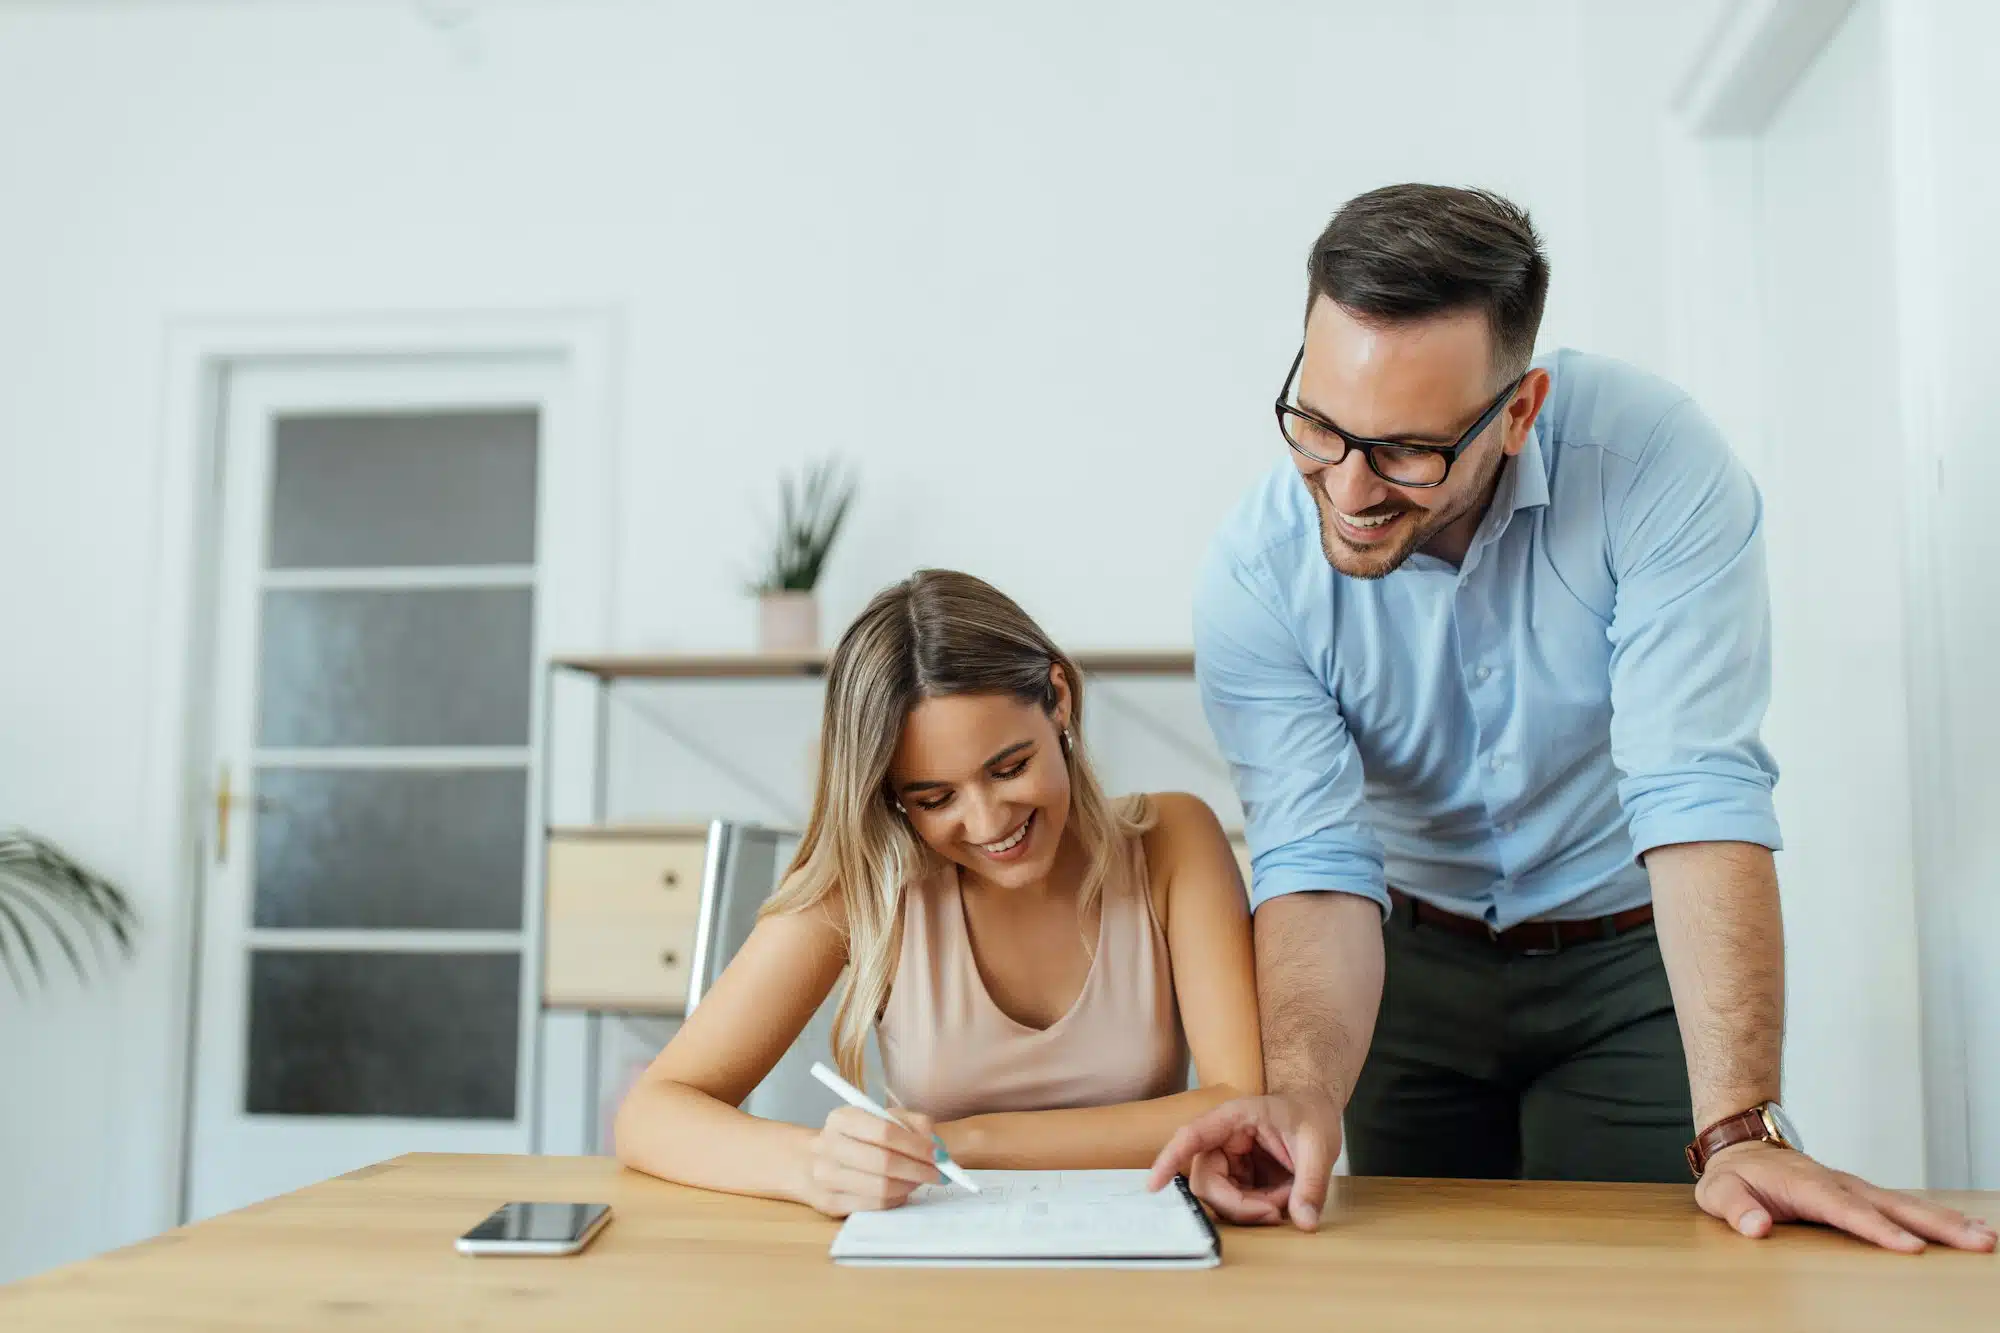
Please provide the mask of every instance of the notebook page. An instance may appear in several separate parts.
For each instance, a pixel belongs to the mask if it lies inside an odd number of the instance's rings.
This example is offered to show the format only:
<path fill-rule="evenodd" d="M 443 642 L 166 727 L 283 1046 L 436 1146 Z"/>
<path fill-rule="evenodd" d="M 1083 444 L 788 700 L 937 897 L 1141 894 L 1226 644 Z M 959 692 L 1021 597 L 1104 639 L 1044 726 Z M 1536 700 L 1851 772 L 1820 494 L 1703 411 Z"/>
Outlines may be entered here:
<path fill-rule="evenodd" d="M 842 1227 L 832 1250 L 833 1258 L 975 1259 L 1162 1258 L 1205 1255 L 1212 1249 L 1209 1232 L 1176 1188 L 1147 1193 L 1144 1170 L 1094 1171 L 976 1171 L 980 1194 L 949 1184 L 921 1186 L 900 1209 L 853 1214 Z"/>

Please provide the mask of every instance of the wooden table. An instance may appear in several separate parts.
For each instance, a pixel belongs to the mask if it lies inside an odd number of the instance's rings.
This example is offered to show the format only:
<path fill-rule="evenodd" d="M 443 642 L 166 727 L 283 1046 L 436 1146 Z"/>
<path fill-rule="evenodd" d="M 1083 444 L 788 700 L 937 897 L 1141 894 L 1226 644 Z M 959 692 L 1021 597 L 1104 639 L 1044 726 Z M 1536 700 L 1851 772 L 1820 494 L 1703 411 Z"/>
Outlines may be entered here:
<path fill-rule="evenodd" d="M 2000 1257 L 1933 1250 L 1916 1257 L 1889 1255 L 1827 1232 L 1788 1227 L 1766 1242 L 1745 1241 L 1695 1211 L 1688 1188 L 1337 1179 L 1321 1231 L 1224 1229 L 1224 1267 L 1200 1272 L 854 1270 L 835 1267 L 826 1256 L 836 1225 L 799 1207 L 690 1191 L 619 1170 L 609 1159 L 413 1155 L 370 1168 L 0 1290 L 0 1328 L 10 1332 L 132 1329 L 562 1329 L 570 1333 L 705 1333 L 720 1329 L 833 1330 L 1133 1329 L 1383 1330 L 1646 1330 L 1650 1329 L 1839 1330 L 2000 1329 Z M 583 1255 L 565 1259 L 470 1259 L 455 1254 L 453 1238 L 509 1198 L 611 1202 L 615 1219 Z M 2000 1216 L 2000 1194 L 1937 1196 L 1982 1216 Z"/>

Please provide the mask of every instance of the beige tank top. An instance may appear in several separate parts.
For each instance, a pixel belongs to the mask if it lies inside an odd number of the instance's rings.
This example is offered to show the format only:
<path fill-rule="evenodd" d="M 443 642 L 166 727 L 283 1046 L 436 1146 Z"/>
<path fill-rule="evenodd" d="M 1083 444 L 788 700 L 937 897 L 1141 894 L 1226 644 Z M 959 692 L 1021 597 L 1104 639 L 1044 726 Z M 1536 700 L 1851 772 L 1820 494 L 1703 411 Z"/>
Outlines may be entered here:
<path fill-rule="evenodd" d="M 1104 887 L 1096 952 L 1081 992 L 1069 1010 L 1047 1029 L 1033 1029 L 1009 1017 L 991 999 L 976 965 L 965 920 L 957 867 L 952 865 L 906 892 L 899 967 L 877 1031 L 886 1084 L 902 1104 L 943 1121 L 980 1113 L 1096 1106 L 1149 1099 L 1187 1090 L 1188 1050 L 1173 988 L 1168 943 L 1153 906 L 1142 841 L 1134 837 Z"/>

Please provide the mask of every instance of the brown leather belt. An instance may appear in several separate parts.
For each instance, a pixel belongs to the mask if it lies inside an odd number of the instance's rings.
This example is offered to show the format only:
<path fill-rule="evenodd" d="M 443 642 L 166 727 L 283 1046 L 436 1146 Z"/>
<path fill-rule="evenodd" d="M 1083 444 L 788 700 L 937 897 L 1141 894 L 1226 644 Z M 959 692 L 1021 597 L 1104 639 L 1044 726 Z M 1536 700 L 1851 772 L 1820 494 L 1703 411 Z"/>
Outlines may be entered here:
<path fill-rule="evenodd" d="M 1607 940 L 1653 921 L 1653 907 L 1648 903 L 1612 915 L 1580 920 L 1540 920 L 1520 923 L 1497 933 L 1483 921 L 1452 913 L 1413 898 L 1391 887 L 1392 902 L 1416 922 L 1470 938 L 1488 941 L 1505 950 L 1529 956 L 1549 955 L 1582 943 Z"/>

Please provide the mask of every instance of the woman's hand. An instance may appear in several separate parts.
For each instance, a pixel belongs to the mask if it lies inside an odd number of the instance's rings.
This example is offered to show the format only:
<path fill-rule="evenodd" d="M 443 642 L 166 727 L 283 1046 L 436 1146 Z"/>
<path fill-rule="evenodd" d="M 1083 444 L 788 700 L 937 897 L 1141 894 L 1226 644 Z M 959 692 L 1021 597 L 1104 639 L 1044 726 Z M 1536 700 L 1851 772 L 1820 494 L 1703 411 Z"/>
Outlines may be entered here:
<path fill-rule="evenodd" d="M 919 1185 L 943 1179 L 933 1162 L 933 1122 L 929 1117 L 906 1111 L 898 1112 L 904 1123 L 893 1123 L 853 1107 L 841 1106 L 830 1113 L 821 1131 L 810 1141 L 802 1200 L 825 1215 L 838 1218 L 857 1212 L 899 1207 Z"/>

